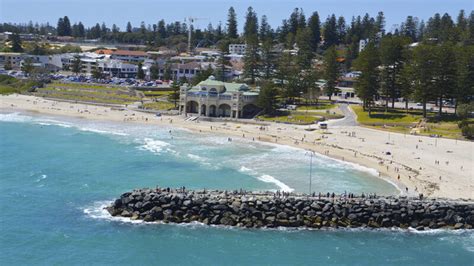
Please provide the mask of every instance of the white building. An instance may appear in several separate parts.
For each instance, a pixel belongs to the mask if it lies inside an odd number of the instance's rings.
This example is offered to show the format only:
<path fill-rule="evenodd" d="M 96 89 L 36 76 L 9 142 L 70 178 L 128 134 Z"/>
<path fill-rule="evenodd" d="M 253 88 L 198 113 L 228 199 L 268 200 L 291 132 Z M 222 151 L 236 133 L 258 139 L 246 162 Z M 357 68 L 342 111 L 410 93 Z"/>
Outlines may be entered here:
<path fill-rule="evenodd" d="M 258 91 L 251 91 L 247 85 L 242 83 L 229 83 L 215 80 L 212 75 L 208 79 L 201 82 L 194 87 L 182 86 L 180 90 L 180 100 L 179 111 L 181 115 L 196 114 L 200 116 L 213 117 L 248 118 L 254 117 L 260 110 L 256 105 L 258 95 Z"/>
<path fill-rule="evenodd" d="M 360 40 L 359 43 L 359 53 L 364 50 L 368 43 L 368 39 L 364 39 L 366 40 Z"/>
<path fill-rule="evenodd" d="M 246 44 L 229 44 L 229 53 L 232 54 L 240 55 L 244 55 L 246 51 Z"/>
<path fill-rule="evenodd" d="M 102 72 L 104 74 L 110 77 L 128 78 L 132 78 L 136 77 L 138 70 L 138 66 L 134 64 L 123 62 L 119 60 L 109 59 L 105 59 L 101 60 L 97 60 L 97 66 Z"/>

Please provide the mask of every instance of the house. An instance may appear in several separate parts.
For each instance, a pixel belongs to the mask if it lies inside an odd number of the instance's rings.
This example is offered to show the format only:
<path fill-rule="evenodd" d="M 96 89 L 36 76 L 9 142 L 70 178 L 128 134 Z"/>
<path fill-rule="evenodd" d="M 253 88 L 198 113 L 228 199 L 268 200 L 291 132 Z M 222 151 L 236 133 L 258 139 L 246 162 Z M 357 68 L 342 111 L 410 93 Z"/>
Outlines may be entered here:
<path fill-rule="evenodd" d="M 19 70 L 21 67 L 21 62 L 26 54 L 20 53 L 0 52 L 0 69 L 4 69 L 6 64 L 9 67 L 14 70 Z"/>
<path fill-rule="evenodd" d="M 244 55 L 246 51 L 246 44 L 229 44 L 229 54 Z"/>
<path fill-rule="evenodd" d="M 180 89 L 180 99 L 179 110 L 180 114 L 187 116 L 187 114 L 196 114 L 200 116 L 211 117 L 249 118 L 254 117 L 260 110 L 256 105 L 258 95 L 258 91 L 252 91 L 246 84 L 240 83 L 232 83 L 217 81 L 212 75 L 206 80 L 202 81 L 194 87 L 182 86 Z"/>
<path fill-rule="evenodd" d="M 112 52 L 110 58 L 127 62 L 132 62 L 136 63 L 146 61 L 144 60 L 148 58 L 148 54 L 146 52 L 140 51 L 121 50 L 117 50 Z"/>

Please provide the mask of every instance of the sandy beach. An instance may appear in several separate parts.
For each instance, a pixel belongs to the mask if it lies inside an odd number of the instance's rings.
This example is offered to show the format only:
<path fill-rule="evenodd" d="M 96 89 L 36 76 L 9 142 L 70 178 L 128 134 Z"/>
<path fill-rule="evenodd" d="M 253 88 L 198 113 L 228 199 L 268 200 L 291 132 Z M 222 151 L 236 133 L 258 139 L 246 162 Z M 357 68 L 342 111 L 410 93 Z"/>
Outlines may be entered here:
<path fill-rule="evenodd" d="M 105 120 L 130 123 L 143 123 L 160 126 L 171 126 L 193 130 L 197 134 L 210 132 L 235 138 L 236 137 L 287 145 L 313 151 L 333 158 L 375 169 L 379 172 L 379 176 L 397 185 L 403 193 L 412 196 L 422 193 L 426 196 L 432 197 L 456 199 L 474 199 L 474 174 L 473 170 L 474 154 L 474 142 L 391 133 L 357 126 L 333 126 L 329 122 L 329 129 L 325 131 L 318 130 L 306 131 L 309 126 L 298 126 L 283 124 L 269 123 L 265 126 L 232 122 L 223 122 L 187 121 L 181 116 L 169 116 L 157 117 L 152 114 L 143 113 L 131 110 L 114 110 L 108 107 L 47 100 L 33 96 L 19 95 L 0 96 L 0 112 L 30 112 L 51 115 L 59 115 L 97 120 Z"/>

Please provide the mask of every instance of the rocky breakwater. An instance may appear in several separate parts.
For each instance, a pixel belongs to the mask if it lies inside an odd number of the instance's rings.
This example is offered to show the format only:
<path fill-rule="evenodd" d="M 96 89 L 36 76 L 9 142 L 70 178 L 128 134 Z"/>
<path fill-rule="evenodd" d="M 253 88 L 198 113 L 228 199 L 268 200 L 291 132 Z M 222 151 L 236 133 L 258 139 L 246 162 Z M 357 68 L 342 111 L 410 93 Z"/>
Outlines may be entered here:
<path fill-rule="evenodd" d="M 472 229 L 474 225 L 474 202 L 469 202 L 427 199 L 388 198 L 378 197 L 353 197 L 349 198 L 339 197 L 310 197 L 306 195 L 271 193 L 248 193 L 220 191 L 187 191 L 183 189 L 174 190 L 158 189 L 141 189 L 125 193 L 110 206 L 106 208 L 112 216 L 128 217 L 133 220 L 142 220 L 148 222 L 183 223 L 198 222 L 210 225 L 218 225 L 235 226 L 251 228 L 268 227 L 299 227 L 318 228 L 331 227 L 335 228 L 342 227 L 353 228 L 357 227 L 386 228 L 396 227 L 403 228 L 413 228 L 420 230 L 441 228 L 454 229 Z"/>

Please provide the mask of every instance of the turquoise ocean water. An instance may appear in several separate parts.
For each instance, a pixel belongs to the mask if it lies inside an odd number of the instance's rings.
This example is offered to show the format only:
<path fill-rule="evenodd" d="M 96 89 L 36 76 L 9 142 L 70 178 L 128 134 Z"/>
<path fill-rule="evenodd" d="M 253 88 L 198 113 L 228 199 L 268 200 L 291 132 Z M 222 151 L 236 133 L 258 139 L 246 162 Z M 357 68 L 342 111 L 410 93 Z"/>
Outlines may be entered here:
<path fill-rule="evenodd" d="M 317 264 L 350 265 L 474 265 L 474 234 L 466 231 L 451 232 L 443 231 L 417 232 L 393 230 L 255 230 L 205 226 L 197 224 L 185 225 L 143 224 L 110 217 L 102 208 L 119 195 L 134 188 L 161 186 L 218 189 L 279 190 L 304 192 L 308 191 L 309 159 L 304 150 L 237 139 L 228 142 L 226 136 L 216 136 L 163 127 L 87 121 L 78 119 L 38 116 L 15 113 L 3 113 L 0 117 L 0 265 L 65 264 L 123 264 L 142 265 L 147 264 L 182 265 L 193 264 L 216 265 L 244 264 L 269 265 L 313 265 Z M 378 178 L 373 170 L 317 155 L 313 162 L 313 190 L 320 191 L 389 194 L 400 193 L 394 186 Z"/>

